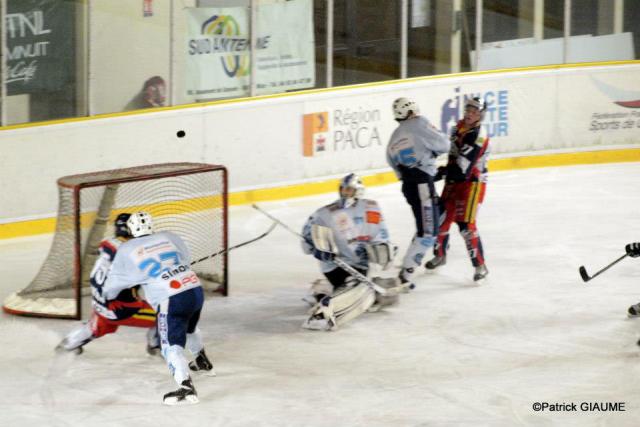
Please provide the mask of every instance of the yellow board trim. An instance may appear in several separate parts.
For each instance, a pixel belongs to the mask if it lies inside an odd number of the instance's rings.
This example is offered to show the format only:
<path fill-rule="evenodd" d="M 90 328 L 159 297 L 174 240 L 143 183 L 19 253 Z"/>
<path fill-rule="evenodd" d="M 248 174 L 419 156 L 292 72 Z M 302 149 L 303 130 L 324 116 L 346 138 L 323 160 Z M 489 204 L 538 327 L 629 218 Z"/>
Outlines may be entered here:
<path fill-rule="evenodd" d="M 489 160 L 489 173 L 510 170 L 588 164 L 633 162 L 640 162 L 640 148 L 609 150 L 522 156 Z M 302 197 L 338 191 L 339 179 L 330 179 L 321 181 L 270 188 L 258 189 L 238 192 L 229 194 L 229 206 Z M 5 239 L 51 233 L 55 230 L 56 218 L 45 218 L 41 219 L 0 224 L 0 239 Z M 394 172 L 382 172 L 362 177 L 365 186 L 377 186 L 397 182 Z M 210 201 L 205 206 L 217 205 Z"/>

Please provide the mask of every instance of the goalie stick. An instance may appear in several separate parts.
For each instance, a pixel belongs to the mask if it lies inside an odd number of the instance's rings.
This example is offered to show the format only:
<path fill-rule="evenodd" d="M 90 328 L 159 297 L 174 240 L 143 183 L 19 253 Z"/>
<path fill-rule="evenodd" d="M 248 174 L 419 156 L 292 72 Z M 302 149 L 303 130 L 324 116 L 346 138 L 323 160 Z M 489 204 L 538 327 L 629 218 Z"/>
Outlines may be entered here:
<path fill-rule="evenodd" d="M 593 276 L 589 276 L 584 266 L 579 266 L 579 271 L 580 275 L 584 282 L 587 282 L 591 280 L 607 270 L 628 256 L 628 254 L 624 254 L 624 255 L 620 257 L 605 267 L 595 273 Z"/>
<path fill-rule="evenodd" d="M 354 268 L 337 256 L 331 261 L 337 266 L 348 272 L 352 276 L 363 282 L 380 294 L 384 296 L 392 296 L 404 293 L 408 290 L 408 286 L 402 285 L 392 288 L 385 288 L 373 282 Z M 313 244 L 301 234 L 291 228 L 281 221 L 259 207 L 256 204 L 252 204 L 252 207 L 266 216 L 276 223 L 280 225 L 288 231 L 300 238 L 312 246 Z M 328 239 L 330 247 L 335 247 L 332 237 Z M 320 229 L 316 228 L 313 233 L 321 233 Z"/>
<path fill-rule="evenodd" d="M 207 256 L 194 261 L 192 261 L 190 265 L 192 265 L 220 255 L 224 253 L 240 247 L 244 246 L 261 239 L 265 237 L 274 230 L 278 223 L 274 221 L 267 231 L 256 237 L 228 248 Z"/>

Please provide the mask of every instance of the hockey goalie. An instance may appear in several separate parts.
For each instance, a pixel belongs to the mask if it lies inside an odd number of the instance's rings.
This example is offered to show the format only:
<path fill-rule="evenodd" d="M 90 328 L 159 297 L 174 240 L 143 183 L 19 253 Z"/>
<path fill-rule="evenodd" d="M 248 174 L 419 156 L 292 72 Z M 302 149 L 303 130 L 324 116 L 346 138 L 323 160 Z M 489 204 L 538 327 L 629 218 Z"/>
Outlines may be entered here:
<path fill-rule="evenodd" d="M 360 178 L 353 172 L 342 179 L 339 189 L 340 199 L 319 209 L 312 214 L 303 227 L 302 236 L 302 246 L 305 253 L 313 255 L 319 262 L 321 270 L 325 277 L 314 282 L 312 286 L 313 306 L 310 312 L 310 317 L 302 324 L 303 328 L 314 330 L 332 330 L 368 311 L 375 311 L 383 306 L 393 304 L 398 300 L 397 291 L 400 285 L 398 280 L 394 278 L 385 279 L 377 277 L 370 280 L 366 277 L 372 264 L 380 264 L 384 270 L 390 265 L 395 254 L 395 249 L 389 240 L 389 234 L 380 208 L 376 201 L 363 198 L 364 187 Z"/>

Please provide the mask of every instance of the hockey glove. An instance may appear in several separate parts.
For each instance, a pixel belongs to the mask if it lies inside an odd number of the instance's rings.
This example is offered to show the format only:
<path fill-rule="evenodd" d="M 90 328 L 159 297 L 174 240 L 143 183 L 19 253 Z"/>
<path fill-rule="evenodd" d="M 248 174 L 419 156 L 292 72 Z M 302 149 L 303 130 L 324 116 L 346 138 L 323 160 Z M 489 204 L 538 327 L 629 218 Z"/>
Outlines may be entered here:
<path fill-rule="evenodd" d="M 434 178 L 434 182 L 436 182 L 442 180 L 446 175 L 446 166 L 440 166 L 439 168 L 438 166 L 437 172 Z"/>
<path fill-rule="evenodd" d="M 627 254 L 631 257 L 639 257 L 640 255 L 640 242 L 634 242 L 636 243 L 631 243 L 626 245 L 625 248 Z"/>
<path fill-rule="evenodd" d="M 326 251 L 322 251 L 316 248 L 314 248 L 313 252 L 313 256 L 317 259 L 321 261 L 328 262 L 332 261 L 335 257 L 335 254 Z"/>

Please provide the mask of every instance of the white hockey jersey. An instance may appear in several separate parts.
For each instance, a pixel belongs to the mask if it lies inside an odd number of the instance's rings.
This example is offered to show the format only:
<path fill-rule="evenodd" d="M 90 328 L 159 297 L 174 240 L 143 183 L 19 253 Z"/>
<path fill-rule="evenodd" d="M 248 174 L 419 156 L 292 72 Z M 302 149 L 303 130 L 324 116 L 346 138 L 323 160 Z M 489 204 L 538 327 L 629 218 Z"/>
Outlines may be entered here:
<path fill-rule="evenodd" d="M 90 281 L 92 292 L 92 306 L 95 312 L 103 317 L 113 320 L 117 320 L 117 315 L 111 310 L 107 308 L 107 301 L 103 292 L 103 288 L 109 273 L 113 261 L 119 247 L 124 241 L 117 237 L 103 240 L 100 244 L 98 250 L 99 255 L 94 265 L 90 274 Z"/>
<path fill-rule="evenodd" d="M 106 299 L 113 299 L 124 289 L 137 285 L 141 285 L 148 303 L 155 309 L 163 301 L 176 294 L 202 285 L 197 276 L 190 268 L 190 254 L 186 245 L 180 237 L 173 233 L 166 231 L 132 239 L 120 245 L 112 265 L 103 289 Z"/>
<path fill-rule="evenodd" d="M 346 208 L 340 207 L 340 200 L 319 209 L 310 216 L 303 228 L 302 233 L 306 240 L 302 242 L 303 251 L 308 254 L 313 252 L 311 233 L 312 224 L 316 224 L 331 228 L 333 232 L 335 241 L 341 257 L 349 264 L 354 267 L 364 269 L 368 268 L 366 245 L 372 243 L 389 242 L 389 234 L 379 206 L 376 201 L 365 199 L 358 199 L 353 206 Z M 335 264 L 331 262 L 320 261 L 322 272 L 328 272 L 336 268 Z"/>
<path fill-rule="evenodd" d="M 440 155 L 448 152 L 450 147 L 450 142 L 446 136 L 438 130 L 423 116 L 419 116 L 401 122 L 391 135 L 389 143 L 387 147 L 387 162 L 393 169 L 399 179 L 402 179 L 400 167 L 413 168 L 419 169 L 433 177 L 436 173 L 436 158 Z"/>

